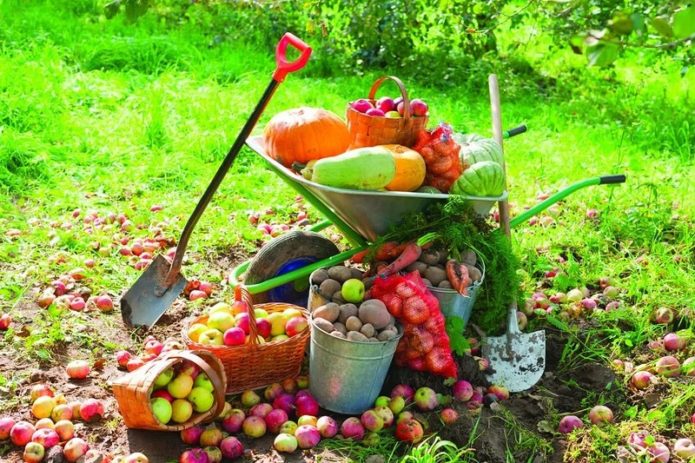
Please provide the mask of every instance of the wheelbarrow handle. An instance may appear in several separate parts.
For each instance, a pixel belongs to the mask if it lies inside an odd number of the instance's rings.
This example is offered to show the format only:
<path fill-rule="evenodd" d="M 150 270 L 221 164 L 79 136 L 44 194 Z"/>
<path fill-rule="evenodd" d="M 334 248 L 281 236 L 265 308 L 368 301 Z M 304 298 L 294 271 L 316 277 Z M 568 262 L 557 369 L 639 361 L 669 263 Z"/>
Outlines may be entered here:
<path fill-rule="evenodd" d="M 276 69 L 273 75 L 273 79 L 277 82 L 283 82 L 287 74 L 302 69 L 308 61 L 312 52 L 311 47 L 291 33 L 286 32 L 277 44 L 275 57 L 276 59 Z M 300 55 L 295 61 L 287 61 L 287 45 L 291 45 L 299 51 Z"/>
<path fill-rule="evenodd" d="M 626 179 L 626 176 L 622 174 L 618 175 L 612 175 L 598 177 L 600 181 L 599 184 L 614 184 L 625 183 Z"/>
<path fill-rule="evenodd" d="M 528 128 L 525 124 L 519 126 L 508 130 L 503 133 L 503 138 L 511 138 L 517 135 L 523 134 L 523 133 L 527 132 Z"/>

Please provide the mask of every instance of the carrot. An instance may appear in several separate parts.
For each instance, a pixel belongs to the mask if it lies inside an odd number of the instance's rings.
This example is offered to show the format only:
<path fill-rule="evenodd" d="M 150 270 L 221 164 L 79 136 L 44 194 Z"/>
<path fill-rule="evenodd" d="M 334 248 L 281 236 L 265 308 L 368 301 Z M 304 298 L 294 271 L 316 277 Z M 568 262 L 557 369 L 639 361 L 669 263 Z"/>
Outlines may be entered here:
<path fill-rule="evenodd" d="M 463 295 L 467 295 L 467 289 L 471 282 L 468 270 L 464 264 L 460 264 L 451 258 L 446 265 L 446 269 L 447 277 L 453 289 Z"/>
<path fill-rule="evenodd" d="M 415 243 L 407 243 L 399 256 L 389 265 L 381 271 L 379 272 L 379 276 L 383 277 L 387 277 L 396 273 L 413 263 L 419 258 L 422 252 L 422 248 Z"/>

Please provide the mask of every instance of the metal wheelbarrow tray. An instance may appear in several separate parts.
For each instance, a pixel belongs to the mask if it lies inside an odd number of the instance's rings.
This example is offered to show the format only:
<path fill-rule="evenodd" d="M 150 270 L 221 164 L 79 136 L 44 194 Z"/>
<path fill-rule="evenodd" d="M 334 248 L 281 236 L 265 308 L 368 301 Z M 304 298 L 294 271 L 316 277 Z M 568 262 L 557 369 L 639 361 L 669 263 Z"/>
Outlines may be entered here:
<path fill-rule="evenodd" d="M 267 153 L 261 136 L 248 137 L 246 144 L 263 158 L 268 164 L 283 180 L 296 189 L 298 184 L 325 205 L 348 226 L 368 241 L 373 242 L 380 236 L 388 232 L 390 227 L 398 223 L 409 214 L 421 211 L 435 201 L 445 201 L 449 194 L 439 194 L 412 192 L 384 191 L 366 191 L 337 188 L 321 185 L 308 180 L 274 160 Z M 476 213 L 482 216 L 486 215 L 497 202 L 507 198 L 506 192 L 500 197 L 483 197 L 465 196 L 470 201 Z"/>

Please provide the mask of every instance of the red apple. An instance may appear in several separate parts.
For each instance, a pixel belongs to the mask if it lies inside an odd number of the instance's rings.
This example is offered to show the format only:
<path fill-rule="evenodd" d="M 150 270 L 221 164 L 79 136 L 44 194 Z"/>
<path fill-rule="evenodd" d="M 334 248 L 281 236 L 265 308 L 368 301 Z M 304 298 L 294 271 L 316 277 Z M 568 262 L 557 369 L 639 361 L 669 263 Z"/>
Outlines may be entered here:
<path fill-rule="evenodd" d="M 355 417 L 351 417 L 344 420 L 340 428 L 340 433 L 346 438 L 356 440 L 358 441 L 363 439 L 365 432 L 365 430 L 359 419 Z"/>
<path fill-rule="evenodd" d="M 664 356 L 658 360 L 655 366 L 655 371 L 660 375 L 666 377 L 674 377 L 680 375 L 680 363 L 675 357 L 671 356 Z"/>
<path fill-rule="evenodd" d="M 74 425 L 71 421 L 67 420 L 61 420 L 56 422 L 54 428 L 55 432 L 59 435 L 61 441 L 68 441 L 74 437 Z"/>
<path fill-rule="evenodd" d="M 394 100 L 392 98 L 388 97 L 381 97 L 376 103 L 376 107 L 382 111 L 384 113 L 386 113 L 390 111 L 394 111 L 396 109 L 396 105 Z"/>
<path fill-rule="evenodd" d="M 560 421 L 559 425 L 559 429 L 560 433 L 566 434 L 571 432 L 577 428 L 583 427 L 583 422 L 577 417 L 572 415 L 568 415 L 563 417 Z"/>
<path fill-rule="evenodd" d="M 667 351 L 676 351 L 684 349 L 686 345 L 686 340 L 680 337 L 675 333 L 669 333 L 664 336 L 663 341 L 663 345 Z"/>
<path fill-rule="evenodd" d="M 37 384 L 32 387 L 30 393 L 30 399 L 32 403 L 38 398 L 42 396 L 54 397 L 54 393 L 52 388 L 46 384 Z"/>
<path fill-rule="evenodd" d="M 64 449 L 64 455 L 67 461 L 71 463 L 75 462 L 79 459 L 86 454 L 89 449 L 89 445 L 83 439 L 79 438 L 73 438 L 66 443 Z"/>
<path fill-rule="evenodd" d="M 444 408 L 440 413 L 440 417 L 443 422 L 447 425 L 451 425 L 455 423 L 458 419 L 458 414 L 455 409 L 449 408 Z"/>
<path fill-rule="evenodd" d="M 630 383 L 634 388 L 639 389 L 645 389 L 651 385 L 657 382 L 656 377 L 648 371 L 638 371 L 630 378 Z"/>
<path fill-rule="evenodd" d="M 242 443 L 235 437 L 230 436 L 223 439 L 220 443 L 219 447 L 222 453 L 223 457 L 227 459 L 232 460 L 239 458 L 244 454 L 244 447 Z"/>
<path fill-rule="evenodd" d="M 8 417 L 2 417 L 0 420 L 0 441 L 6 440 L 10 438 L 10 433 L 12 428 L 15 424 L 15 422 L 12 418 Z"/>
<path fill-rule="evenodd" d="M 106 295 L 100 295 L 95 298 L 95 304 L 97 308 L 103 312 L 108 312 L 112 310 L 114 306 L 113 301 L 110 296 Z"/>
<path fill-rule="evenodd" d="M 410 106 L 411 112 L 413 116 L 426 116 L 428 112 L 428 107 L 426 103 L 420 99 L 414 99 L 410 101 Z"/>
<path fill-rule="evenodd" d="M 133 357 L 128 360 L 126 364 L 126 368 L 128 372 L 131 372 L 139 368 L 145 364 L 145 363 L 141 358 L 137 357 Z"/>
<path fill-rule="evenodd" d="M 245 344 L 246 334 L 242 328 L 236 326 L 232 327 L 225 331 L 223 338 L 223 343 L 228 346 L 240 345 Z"/>
<path fill-rule="evenodd" d="M 238 433 L 242 428 L 243 421 L 245 420 L 246 416 L 243 410 L 239 409 L 232 409 L 222 422 L 222 426 L 225 431 L 234 434 Z"/>
<path fill-rule="evenodd" d="M 274 409 L 264 417 L 266 424 L 267 428 L 271 433 L 276 434 L 279 432 L 280 428 L 289 418 L 287 412 L 281 409 Z"/>
<path fill-rule="evenodd" d="M 68 375 L 71 379 L 86 379 L 90 372 L 90 368 L 89 363 L 83 360 L 75 360 L 70 362 L 67 366 L 66 371 Z"/>
<path fill-rule="evenodd" d="M 595 425 L 607 423 L 611 423 L 613 420 L 613 413 L 610 408 L 602 405 L 596 405 L 590 410 L 589 415 L 589 419 L 591 423 Z"/>
<path fill-rule="evenodd" d="M 52 429 L 43 428 L 35 431 L 32 436 L 32 441 L 40 444 L 46 449 L 50 448 L 60 443 L 60 438 L 56 431 Z"/>
<path fill-rule="evenodd" d="M 381 109 L 375 108 L 371 108 L 365 112 L 366 115 L 374 117 L 383 117 L 386 115 L 385 114 Z"/>
<path fill-rule="evenodd" d="M 256 321 L 258 333 L 261 337 L 266 338 L 270 337 L 271 333 L 271 326 L 272 328 L 270 321 L 264 318 L 261 318 Z"/>
<path fill-rule="evenodd" d="M 115 352 L 115 356 L 118 364 L 121 368 L 126 368 L 129 360 L 133 357 L 131 353 L 128 351 L 122 350 Z"/>
<path fill-rule="evenodd" d="M 11 316 L 8 314 L 4 314 L 0 316 L 0 330 L 4 331 L 8 329 L 12 321 Z"/>
<path fill-rule="evenodd" d="M 296 335 L 300 333 L 305 330 L 308 326 L 307 320 L 302 316 L 297 316 L 288 320 L 285 327 L 286 334 L 291 337 Z"/>
<path fill-rule="evenodd" d="M 25 445 L 30 442 L 35 431 L 35 427 L 31 423 L 24 421 L 19 421 L 13 425 L 10 431 L 10 439 L 15 446 L 21 447 Z"/>
<path fill-rule="evenodd" d="M 424 433 L 422 426 L 416 419 L 410 419 L 399 422 L 396 427 L 395 436 L 398 440 L 403 441 L 410 443 L 415 443 L 419 442 L 422 438 Z"/>
<path fill-rule="evenodd" d="M 98 400 L 94 399 L 88 399 L 81 403 L 80 409 L 80 413 L 79 415 L 84 421 L 89 422 L 94 421 L 103 417 L 104 413 L 104 407 L 102 402 Z"/>
<path fill-rule="evenodd" d="M 372 103 L 368 100 L 364 99 L 359 99 L 351 103 L 351 107 L 356 111 L 360 112 L 361 113 L 365 113 L 369 110 L 373 108 L 373 107 Z"/>

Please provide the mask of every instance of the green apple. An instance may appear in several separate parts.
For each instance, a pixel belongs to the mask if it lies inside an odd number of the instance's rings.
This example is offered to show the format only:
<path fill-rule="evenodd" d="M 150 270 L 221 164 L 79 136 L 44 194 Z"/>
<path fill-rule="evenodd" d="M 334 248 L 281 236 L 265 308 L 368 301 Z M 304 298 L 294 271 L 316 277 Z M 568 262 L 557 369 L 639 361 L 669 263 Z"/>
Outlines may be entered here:
<path fill-rule="evenodd" d="M 154 383 L 155 389 L 159 389 L 165 387 L 172 379 L 174 375 L 174 371 L 173 368 L 169 368 L 158 375 L 155 379 Z"/>
<path fill-rule="evenodd" d="M 198 342 L 199 344 L 208 345 L 223 345 L 223 333 L 216 329 L 208 329 L 200 335 Z"/>
<path fill-rule="evenodd" d="M 268 316 L 268 312 L 266 310 L 258 308 L 254 308 L 254 314 L 256 319 L 265 318 L 269 317 Z"/>
<path fill-rule="evenodd" d="M 402 116 L 397 112 L 399 111 L 389 111 L 385 113 L 385 117 L 390 118 L 399 118 Z"/>
<path fill-rule="evenodd" d="M 222 311 L 218 311 L 210 315 L 207 323 L 208 327 L 214 329 L 218 330 L 223 333 L 223 332 L 232 327 L 235 326 L 234 318 L 231 313 Z"/>
<path fill-rule="evenodd" d="M 271 324 L 271 336 L 276 336 L 285 334 L 285 325 L 287 321 L 286 317 L 282 313 L 278 312 L 273 312 L 268 315 L 267 319 Z"/>
<path fill-rule="evenodd" d="M 290 320 L 291 318 L 303 316 L 301 311 L 297 309 L 292 308 L 288 308 L 283 311 L 283 315 L 285 316 L 286 320 Z"/>
<path fill-rule="evenodd" d="M 173 411 L 172 405 L 165 399 L 160 397 L 150 400 L 151 407 L 155 416 L 157 420 L 164 424 L 166 424 L 171 420 Z"/>
<path fill-rule="evenodd" d="M 390 402 L 391 398 L 387 396 L 379 396 L 375 401 L 375 407 L 388 406 L 389 402 Z"/>
<path fill-rule="evenodd" d="M 200 373 L 196 378 L 194 382 L 194 388 L 197 387 L 201 387 L 211 392 L 215 391 L 214 390 L 214 386 L 212 382 L 208 376 L 204 373 Z"/>
<path fill-rule="evenodd" d="M 182 399 L 189 395 L 193 387 L 193 380 L 191 376 L 186 374 L 178 374 L 172 381 L 168 383 L 167 388 L 168 392 L 176 399 Z"/>
<path fill-rule="evenodd" d="M 389 401 L 388 406 L 395 415 L 398 415 L 405 407 L 405 399 L 401 396 L 395 396 Z"/>
<path fill-rule="evenodd" d="M 200 334 L 201 334 L 208 329 L 207 325 L 200 323 L 195 323 L 188 328 L 187 334 L 190 339 L 195 342 L 199 341 Z"/>
<path fill-rule="evenodd" d="M 175 399 L 172 404 L 172 420 L 177 423 L 183 423 L 189 420 L 193 412 L 193 408 L 190 402 L 186 400 L 182 399 Z"/>
<path fill-rule="evenodd" d="M 341 293 L 343 298 L 346 302 L 355 303 L 359 303 L 363 301 L 365 289 L 364 283 L 361 280 L 352 278 L 344 282 L 341 289 Z"/>
<path fill-rule="evenodd" d="M 223 302 L 219 302 L 210 308 L 207 315 L 211 315 L 217 312 L 225 312 L 231 314 L 232 314 L 232 307 L 230 304 Z"/>
<path fill-rule="evenodd" d="M 285 334 L 281 334 L 279 335 L 273 336 L 270 341 L 271 342 L 280 341 L 288 339 L 290 337 Z"/>
<path fill-rule="evenodd" d="M 202 387 L 194 387 L 191 391 L 187 398 L 191 402 L 193 406 L 194 411 L 201 413 L 208 411 L 212 406 L 214 402 L 214 397 L 210 391 Z"/>

